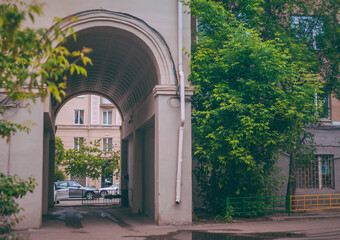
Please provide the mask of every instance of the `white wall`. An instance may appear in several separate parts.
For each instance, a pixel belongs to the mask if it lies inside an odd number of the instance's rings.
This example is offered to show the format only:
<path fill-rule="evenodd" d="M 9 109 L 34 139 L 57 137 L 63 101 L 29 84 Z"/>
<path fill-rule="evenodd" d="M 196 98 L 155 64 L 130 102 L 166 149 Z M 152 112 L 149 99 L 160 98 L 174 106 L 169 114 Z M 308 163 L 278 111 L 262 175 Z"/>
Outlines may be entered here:
<path fill-rule="evenodd" d="M 25 208 L 20 214 L 26 216 L 26 219 L 16 226 L 20 229 L 25 228 L 35 228 L 40 227 L 42 216 L 42 203 L 43 195 L 42 197 L 43 175 L 43 105 L 39 100 L 30 106 L 31 114 L 24 108 L 13 109 L 12 111 L 7 113 L 5 117 L 9 120 L 15 122 L 21 122 L 25 120 L 29 120 L 36 124 L 32 127 L 29 135 L 23 132 L 19 132 L 11 138 L 10 144 L 7 144 L 4 139 L 0 139 L 0 171 L 5 173 L 9 172 L 10 175 L 16 174 L 25 179 L 30 176 L 34 176 L 38 184 L 33 193 L 26 195 L 23 199 L 19 200 L 20 207 Z"/>

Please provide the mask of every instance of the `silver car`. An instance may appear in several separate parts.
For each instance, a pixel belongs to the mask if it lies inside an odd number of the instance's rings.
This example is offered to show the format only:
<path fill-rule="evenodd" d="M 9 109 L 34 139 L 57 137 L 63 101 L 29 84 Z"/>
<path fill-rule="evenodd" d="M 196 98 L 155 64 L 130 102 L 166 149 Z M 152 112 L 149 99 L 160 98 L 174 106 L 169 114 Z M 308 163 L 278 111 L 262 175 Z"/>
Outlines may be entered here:
<path fill-rule="evenodd" d="M 116 183 L 108 187 L 102 188 L 99 189 L 100 195 L 101 197 L 105 198 L 105 196 L 110 195 L 116 195 L 120 194 L 120 183 Z"/>
<path fill-rule="evenodd" d="M 91 187 L 85 187 L 73 181 L 57 181 L 59 182 L 55 182 L 56 196 L 56 200 L 63 199 L 67 198 L 66 197 L 67 194 L 69 198 L 85 198 L 89 200 L 93 200 L 95 197 L 99 197 L 99 190 L 95 188 Z M 63 197 L 58 197 L 58 195 L 60 195 Z"/>

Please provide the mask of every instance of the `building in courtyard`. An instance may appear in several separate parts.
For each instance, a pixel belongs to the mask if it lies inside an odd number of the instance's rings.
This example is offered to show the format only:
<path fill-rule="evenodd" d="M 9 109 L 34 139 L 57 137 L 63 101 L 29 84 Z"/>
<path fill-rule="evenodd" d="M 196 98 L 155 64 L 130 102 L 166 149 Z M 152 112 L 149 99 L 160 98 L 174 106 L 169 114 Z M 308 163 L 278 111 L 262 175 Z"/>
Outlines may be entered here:
<path fill-rule="evenodd" d="M 79 148 L 79 142 L 85 140 L 86 143 L 97 140 L 101 140 L 100 147 L 103 150 L 116 151 L 120 151 L 120 133 L 121 119 L 120 114 L 116 107 L 107 99 L 96 95 L 78 95 L 63 105 L 57 115 L 56 122 L 56 136 L 62 139 L 65 149 Z M 98 179 L 92 179 L 81 176 L 68 176 L 68 180 L 73 180 L 84 186 L 93 186 L 98 188 L 110 185 L 119 181 L 119 174 L 107 177 L 103 176 Z"/>

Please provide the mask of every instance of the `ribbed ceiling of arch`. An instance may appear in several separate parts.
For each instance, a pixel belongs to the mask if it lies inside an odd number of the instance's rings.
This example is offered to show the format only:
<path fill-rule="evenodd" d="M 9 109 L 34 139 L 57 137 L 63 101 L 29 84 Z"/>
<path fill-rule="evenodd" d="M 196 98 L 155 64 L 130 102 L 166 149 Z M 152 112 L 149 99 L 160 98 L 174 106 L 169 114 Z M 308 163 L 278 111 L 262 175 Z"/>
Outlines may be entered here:
<path fill-rule="evenodd" d="M 113 101 L 120 110 L 123 116 L 139 103 L 147 98 L 156 84 L 158 76 L 154 63 L 154 58 L 147 45 L 134 35 L 126 31 L 109 27 L 94 27 L 77 32 L 77 38 L 75 43 L 71 37 L 65 45 L 70 51 L 79 50 L 84 46 L 93 50 L 88 56 L 92 59 L 93 66 L 87 66 L 87 77 L 76 75 L 70 77 L 67 81 L 66 99 L 80 93 L 98 93 L 108 97 Z M 59 109 L 60 104 L 54 103 L 55 112 Z"/>

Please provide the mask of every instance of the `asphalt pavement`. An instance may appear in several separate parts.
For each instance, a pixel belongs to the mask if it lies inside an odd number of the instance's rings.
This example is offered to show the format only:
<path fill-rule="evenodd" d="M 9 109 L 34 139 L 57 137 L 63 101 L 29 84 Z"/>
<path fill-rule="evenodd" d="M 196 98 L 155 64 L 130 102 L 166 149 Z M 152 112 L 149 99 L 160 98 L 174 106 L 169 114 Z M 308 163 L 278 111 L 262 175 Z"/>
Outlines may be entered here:
<path fill-rule="evenodd" d="M 89 239 L 94 240 L 108 239 L 165 240 L 189 240 L 193 239 L 198 240 L 218 240 L 222 239 L 239 240 L 248 239 L 252 240 L 265 239 L 340 239 L 340 210 L 320 210 L 293 214 L 289 216 L 286 214 L 277 214 L 267 217 L 255 220 L 236 220 L 231 223 L 203 223 L 201 222 L 190 225 L 174 226 L 156 226 L 151 219 L 143 215 L 136 214 L 132 214 L 129 208 L 121 208 L 109 206 L 65 206 L 52 208 L 47 215 L 43 217 L 43 223 L 41 229 L 32 229 L 19 232 L 23 239 L 38 240 L 66 240 L 70 239 L 74 240 L 79 239 L 85 240 Z"/>

